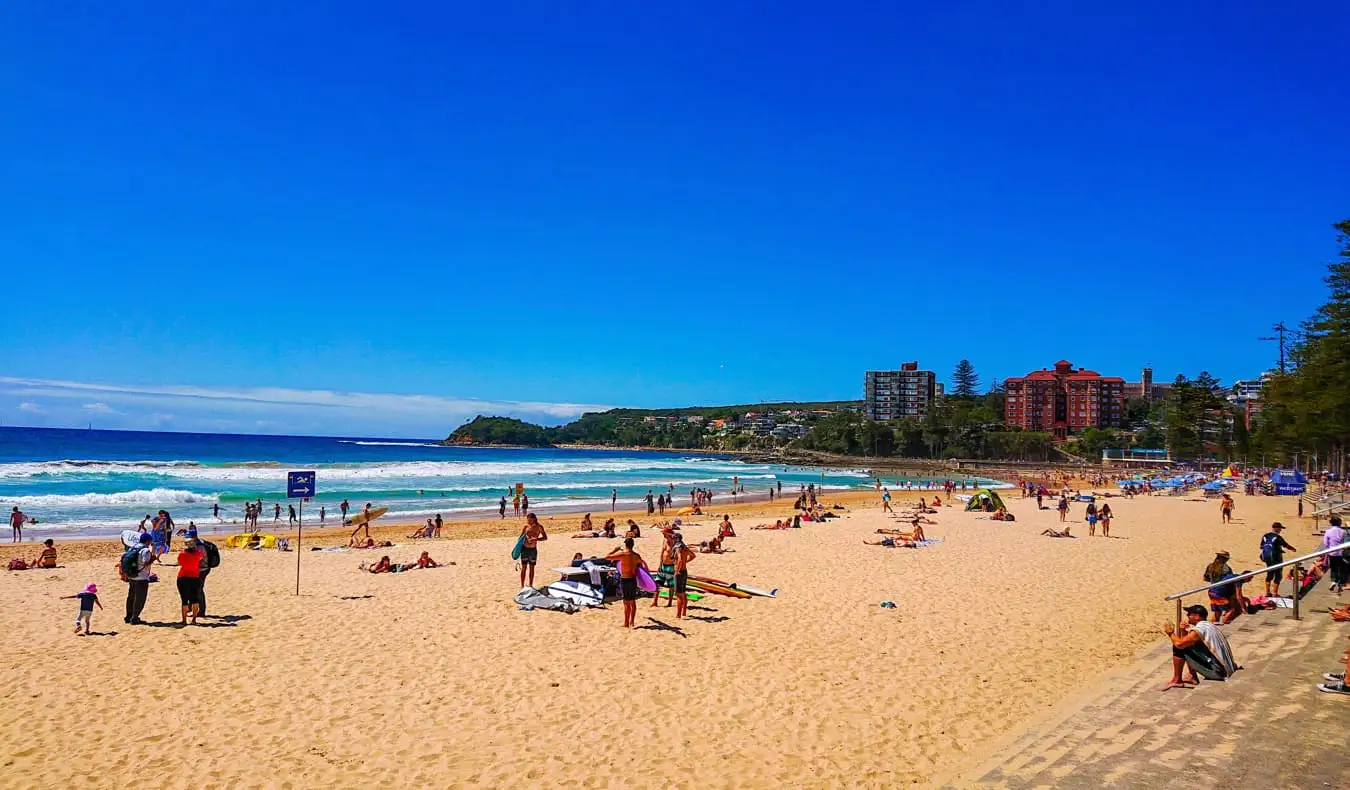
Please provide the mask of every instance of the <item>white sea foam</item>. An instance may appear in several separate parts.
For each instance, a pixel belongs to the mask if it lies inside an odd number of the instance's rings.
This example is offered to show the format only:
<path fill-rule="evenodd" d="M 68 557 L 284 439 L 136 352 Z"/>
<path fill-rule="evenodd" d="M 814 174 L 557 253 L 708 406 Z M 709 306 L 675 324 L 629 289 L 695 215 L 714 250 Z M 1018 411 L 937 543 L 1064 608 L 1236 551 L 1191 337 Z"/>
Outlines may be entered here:
<path fill-rule="evenodd" d="M 218 494 L 206 494 L 183 490 L 160 488 L 111 493 L 59 494 L 6 497 L 5 501 L 24 509 L 50 508 L 54 509 L 87 507 L 140 505 L 160 507 L 172 505 L 216 502 Z"/>
<path fill-rule="evenodd" d="M 768 475 L 773 467 L 722 461 L 718 463 L 701 462 L 697 469 L 690 469 L 677 459 L 666 462 L 635 459 L 608 461 L 587 459 L 575 461 L 502 462 L 480 461 L 417 461 L 382 463 L 322 464 L 296 464 L 316 469 L 321 480 L 371 480 L 378 479 L 479 477 L 510 481 L 528 482 L 529 478 L 544 475 L 581 475 L 586 474 L 647 472 L 655 476 L 667 471 L 672 483 L 692 471 L 704 474 L 738 475 L 749 480 L 756 475 Z M 53 462 L 0 464 L 0 479 L 83 477 L 94 475 L 139 475 L 198 481 L 284 481 L 287 468 L 273 462 L 264 462 L 211 466 L 190 462 L 57 461 Z"/>

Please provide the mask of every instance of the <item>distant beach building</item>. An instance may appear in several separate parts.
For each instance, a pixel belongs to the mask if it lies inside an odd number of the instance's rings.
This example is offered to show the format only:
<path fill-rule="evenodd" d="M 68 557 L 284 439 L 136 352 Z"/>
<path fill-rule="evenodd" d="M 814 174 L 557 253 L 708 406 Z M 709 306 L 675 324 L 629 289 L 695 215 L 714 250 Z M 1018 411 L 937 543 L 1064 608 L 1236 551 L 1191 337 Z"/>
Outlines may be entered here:
<path fill-rule="evenodd" d="M 1075 367 L 1068 361 L 1062 360 L 1056 363 L 1053 370 L 1043 369 L 1021 377 L 1005 379 L 1005 421 L 1009 427 L 1018 427 L 1025 430 L 1051 432 L 1059 440 L 1088 428 L 1122 427 L 1125 419 L 1125 381 L 1118 377 L 1105 377 L 1095 371 Z"/>
<path fill-rule="evenodd" d="M 1257 380 L 1238 380 L 1233 383 L 1228 399 L 1232 404 L 1241 405 L 1253 400 L 1259 400 L 1265 382 L 1269 379 L 1271 374 L 1267 372 L 1262 374 Z"/>
<path fill-rule="evenodd" d="M 1164 399 L 1172 385 L 1164 383 L 1155 383 L 1153 379 L 1153 369 L 1149 367 L 1144 367 L 1141 372 L 1141 377 L 1139 381 L 1125 383 L 1124 392 L 1126 399 L 1143 399 L 1151 401 Z"/>
<path fill-rule="evenodd" d="M 888 371 L 867 371 L 865 375 L 863 412 L 870 420 L 883 421 L 909 417 L 922 418 L 928 414 L 936 398 L 936 375 L 931 371 L 918 369 L 918 362 L 902 363 L 900 370 Z"/>

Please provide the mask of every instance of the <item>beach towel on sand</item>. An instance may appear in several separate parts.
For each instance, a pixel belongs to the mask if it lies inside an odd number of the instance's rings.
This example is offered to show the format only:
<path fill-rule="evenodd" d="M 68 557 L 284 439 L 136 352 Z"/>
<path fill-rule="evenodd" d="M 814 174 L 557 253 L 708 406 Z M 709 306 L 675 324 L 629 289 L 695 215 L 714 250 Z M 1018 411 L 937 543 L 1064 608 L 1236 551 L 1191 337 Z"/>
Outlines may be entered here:
<path fill-rule="evenodd" d="M 529 587 L 525 587 L 514 597 L 514 601 L 525 611 L 536 609 L 545 609 L 565 612 L 570 614 L 579 611 L 580 607 L 574 603 L 549 596 L 542 591 Z"/>

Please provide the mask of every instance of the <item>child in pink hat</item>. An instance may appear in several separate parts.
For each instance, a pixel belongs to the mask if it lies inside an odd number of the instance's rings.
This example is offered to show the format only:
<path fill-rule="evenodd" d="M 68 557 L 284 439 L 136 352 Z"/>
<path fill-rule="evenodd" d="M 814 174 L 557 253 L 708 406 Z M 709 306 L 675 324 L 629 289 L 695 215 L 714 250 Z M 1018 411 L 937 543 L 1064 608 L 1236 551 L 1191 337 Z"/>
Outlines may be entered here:
<path fill-rule="evenodd" d="M 62 599 L 78 599 L 80 603 L 80 609 L 75 622 L 75 632 L 79 634 L 83 626 L 83 635 L 89 635 L 93 610 L 95 605 L 103 609 L 97 595 L 97 584 L 89 583 L 84 591 L 70 596 L 63 596 Z"/>

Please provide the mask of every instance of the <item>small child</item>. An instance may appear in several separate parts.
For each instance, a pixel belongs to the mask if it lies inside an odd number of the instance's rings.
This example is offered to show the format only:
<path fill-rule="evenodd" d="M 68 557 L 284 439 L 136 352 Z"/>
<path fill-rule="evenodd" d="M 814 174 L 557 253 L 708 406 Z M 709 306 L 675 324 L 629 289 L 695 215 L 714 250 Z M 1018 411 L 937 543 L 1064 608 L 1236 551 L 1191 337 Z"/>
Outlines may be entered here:
<path fill-rule="evenodd" d="M 97 595 L 97 586 L 92 583 L 87 585 L 83 592 L 68 596 L 63 596 L 62 599 L 78 599 L 80 603 L 80 610 L 75 621 L 75 633 L 79 633 L 83 624 L 84 634 L 89 636 L 94 605 L 98 605 L 99 609 L 103 609 Z"/>

